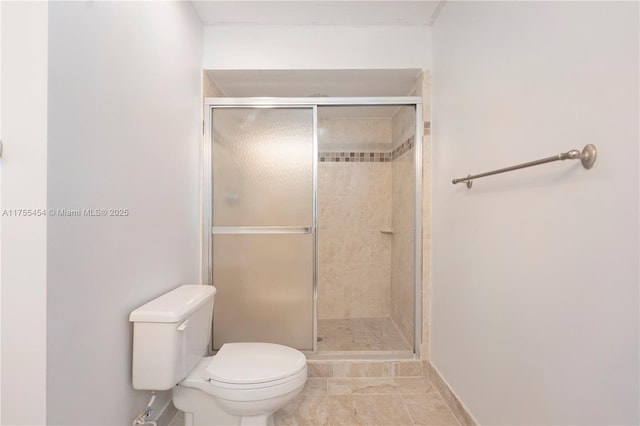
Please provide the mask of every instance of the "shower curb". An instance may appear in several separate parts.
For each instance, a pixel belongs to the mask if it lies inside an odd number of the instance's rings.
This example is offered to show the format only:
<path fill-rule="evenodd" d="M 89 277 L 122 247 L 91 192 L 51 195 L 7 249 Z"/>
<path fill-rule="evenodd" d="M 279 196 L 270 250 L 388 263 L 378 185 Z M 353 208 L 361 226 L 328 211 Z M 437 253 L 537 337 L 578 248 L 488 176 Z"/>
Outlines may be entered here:
<path fill-rule="evenodd" d="M 422 361 L 418 360 L 370 360 L 308 360 L 308 377 L 323 378 L 342 378 L 365 377 L 393 377 L 424 376 Z"/>

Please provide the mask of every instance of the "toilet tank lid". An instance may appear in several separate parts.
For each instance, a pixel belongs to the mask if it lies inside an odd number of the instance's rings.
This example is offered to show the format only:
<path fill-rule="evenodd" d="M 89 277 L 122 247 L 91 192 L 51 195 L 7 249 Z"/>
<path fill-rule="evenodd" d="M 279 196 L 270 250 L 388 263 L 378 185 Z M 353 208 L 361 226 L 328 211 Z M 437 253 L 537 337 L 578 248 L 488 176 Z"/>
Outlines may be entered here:
<path fill-rule="evenodd" d="M 151 323 L 155 322 L 164 323 L 170 323 L 182 321 L 190 314 L 212 298 L 216 293 L 216 288 L 209 285 L 183 285 L 147 303 L 131 312 L 129 319 L 130 322 L 142 322 Z"/>

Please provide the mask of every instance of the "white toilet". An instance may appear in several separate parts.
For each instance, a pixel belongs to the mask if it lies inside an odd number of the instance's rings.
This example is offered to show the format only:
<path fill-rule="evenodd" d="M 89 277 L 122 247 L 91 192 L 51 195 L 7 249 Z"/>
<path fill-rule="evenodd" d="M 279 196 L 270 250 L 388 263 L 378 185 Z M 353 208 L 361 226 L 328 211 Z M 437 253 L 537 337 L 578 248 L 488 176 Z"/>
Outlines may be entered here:
<path fill-rule="evenodd" d="M 185 426 L 238 425 L 273 425 L 273 413 L 288 403 L 302 390 L 307 378 L 306 357 L 299 351 L 282 345 L 263 343 L 225 343 L 214 357 L 205 357 L 210 337 L 215 287 L 204 285 L 183 285 L 134 310 L 129 317 L 134 324 L 133 355 L 133 388 L 141 390 L 172 390 L 174 406 L 185 413 Z"/>

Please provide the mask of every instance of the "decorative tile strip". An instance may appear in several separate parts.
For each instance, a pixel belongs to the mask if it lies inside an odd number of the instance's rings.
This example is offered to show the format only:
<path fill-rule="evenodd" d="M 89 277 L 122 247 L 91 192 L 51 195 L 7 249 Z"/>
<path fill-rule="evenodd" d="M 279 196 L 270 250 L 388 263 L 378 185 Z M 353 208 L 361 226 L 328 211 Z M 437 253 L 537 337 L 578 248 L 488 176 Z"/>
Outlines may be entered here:
<path fill-rule="evenodd" d="M 403 143 L 390 152 L 334 152 L 328 151 L 319 153 L 319 162 L 391 162 L 410 150 L 415 146 L 415 138 L 412 136 Z"/>
<path fill-rule="evenodd" d="M 319 162 L 392 162 L 391 153 L 387 152 L 319 152 Z"/>
<path fill-rule="evenodd" d="M 415 138 L 412 136 L 393 150 L 392 153 L 392 160 L 394 160 L 398 158 L 410 150 L 415 146 Z"/>

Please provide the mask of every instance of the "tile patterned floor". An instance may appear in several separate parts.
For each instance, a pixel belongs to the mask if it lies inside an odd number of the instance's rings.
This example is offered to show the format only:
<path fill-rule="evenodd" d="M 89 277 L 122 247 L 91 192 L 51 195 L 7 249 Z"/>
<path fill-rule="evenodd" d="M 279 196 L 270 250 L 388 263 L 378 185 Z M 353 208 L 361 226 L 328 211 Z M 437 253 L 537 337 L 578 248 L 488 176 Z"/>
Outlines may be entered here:
<path fill-rule="evenodd" d="M 275 426 L 318 426 L 322 425 L 349 426 L 363 425 L 378 426 L 438 426 L 459 425 L 449 410 L 441 396 L 430 382 L 424 377 L 384 377 L 380 378 L 309 378 L 303 391 L 287 406 L 274 414 Z M 169 426 L 184 426 L 184 416 L 179 412 Z"/>
<path fill-rule="evenodd" d="M 303 425 L 374 425 L 413 426 L 432 425 L 442 426 L 459 424 L 449 410 L 439 393 L 425 377 L 399 377 L 391 378 L 309 378 L 303 391 L 294 401 L 275 414 L 274 418 L 276 426 Z"/>
<path fill-rule="evenodd" d="M 412 353 L 412 347 L 401 335 L 399 330 L 390 318 L 386 317 L 378 318 L 327 319 L 318 319 L 318 337 L 323 338 L 318 343 L 318 353 L 333 353 L 375 352 Z"/>

